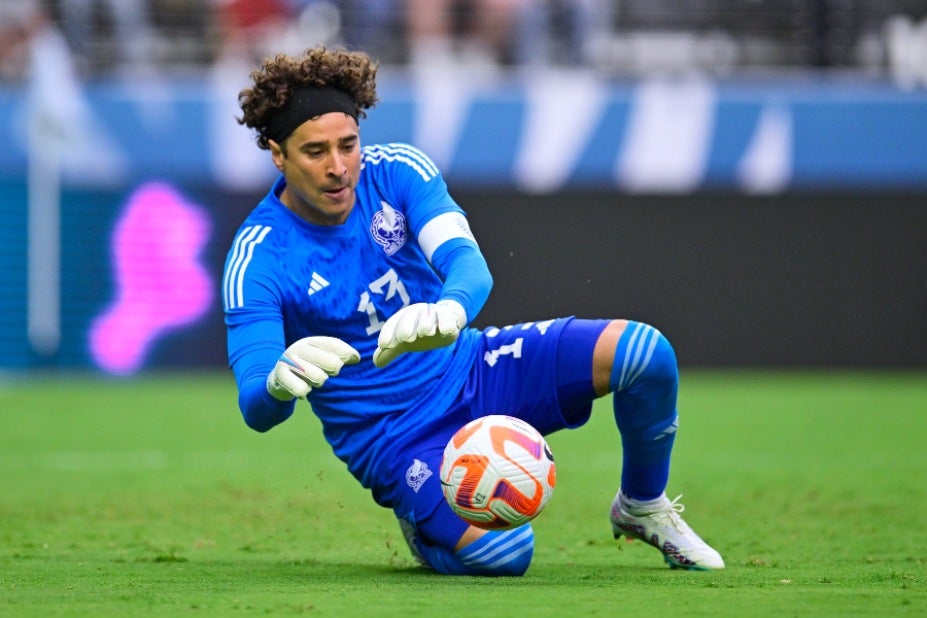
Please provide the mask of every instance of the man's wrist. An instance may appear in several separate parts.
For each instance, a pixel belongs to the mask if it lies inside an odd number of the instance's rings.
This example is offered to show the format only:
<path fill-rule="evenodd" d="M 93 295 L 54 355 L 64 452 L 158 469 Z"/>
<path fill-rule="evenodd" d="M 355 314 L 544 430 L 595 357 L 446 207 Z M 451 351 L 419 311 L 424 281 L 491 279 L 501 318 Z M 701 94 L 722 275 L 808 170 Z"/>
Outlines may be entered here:
<path fill-rule="evenodd" d="M 441 299 L 436 304 L 446 307 L 457 317 L 459 327 L 462 329 L 467 325 L 468 318 L 465 310 L 461 303 L 453 299 Z"/>

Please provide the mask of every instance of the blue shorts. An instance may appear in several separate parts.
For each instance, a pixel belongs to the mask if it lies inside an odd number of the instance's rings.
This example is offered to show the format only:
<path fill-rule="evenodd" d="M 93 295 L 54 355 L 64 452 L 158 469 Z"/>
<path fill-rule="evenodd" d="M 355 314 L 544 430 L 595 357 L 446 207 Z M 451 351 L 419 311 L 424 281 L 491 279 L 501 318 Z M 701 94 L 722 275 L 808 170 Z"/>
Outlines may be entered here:
<path fill-rule="evenodd" d="M 592 358 L 596 342 L 609 321 L 562 318 L 543 322 L 531 322 L 503 328 L 489 328 L 483 331 L 480 349 L 462 392 L 445 416 L 447 423 L 427 438 L 410 445 L 400 455 L 405 470 L 409 466 L 400 501 L 404 507 L 395 509 L 397 516 L 411 521 L 424 542 L 442 546 L 452 551 L 468 524 L 451 511 L 444 498 L 438 475 L 445 446 L 453 434 L 470 420 L 492 414 L 505 414 L 523 419 L 546 435 L 561 429 L 577 427 L 588 421 L 595 396 L 592 381 Z"/>

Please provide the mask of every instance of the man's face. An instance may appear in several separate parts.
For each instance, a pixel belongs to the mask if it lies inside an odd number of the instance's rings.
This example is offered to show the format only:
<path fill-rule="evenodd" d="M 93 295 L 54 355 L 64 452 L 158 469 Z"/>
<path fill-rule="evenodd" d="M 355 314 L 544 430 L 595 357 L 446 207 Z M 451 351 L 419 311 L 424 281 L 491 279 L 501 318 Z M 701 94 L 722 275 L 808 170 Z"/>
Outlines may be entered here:
<path fill-rule="evenodd" d="M 318 225 L 339 225 L 345 222 L 355 203 L 355 190 L 360 172 L 360 145 L 358 125 L 354 118 L 341 112 L 331 112 L 306 121 L 287 137 L 282 146 L 270 140 L 271 152 L 275 165 L 284 175 L 287 185 L 280 199 L 286 206 L 308 221 Z"/>

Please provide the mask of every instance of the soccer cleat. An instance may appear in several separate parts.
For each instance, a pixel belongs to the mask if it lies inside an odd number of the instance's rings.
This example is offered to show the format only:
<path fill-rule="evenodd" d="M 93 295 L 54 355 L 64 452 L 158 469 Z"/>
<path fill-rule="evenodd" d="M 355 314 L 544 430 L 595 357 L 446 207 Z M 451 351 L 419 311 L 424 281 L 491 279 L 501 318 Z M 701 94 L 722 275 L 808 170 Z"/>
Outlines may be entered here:
<path fill-rule="evenodd" d="M 643 541 L 655 547 L 662 553 L 667 564 L 672 568 L 680 568 L 688 570 L 719 570 L 725 567 L 724 562 L 720 554 L 704 542 L 685 522 L 679 514 L 684 511 L 684 505 L 678 502 L 682 495 L 670 501 L 664 497 L 664 503 L 660 509 L 649 513 L 633 514 L 627 511 L 620 491 L 612 505 L 610 518 L 614 535 L 617 540 L 622 535 Z"/>
<path fill-rule="evenodd" d="M 413 524 L 402 518 L 397 518 L 403 537 L 407 543 L 414 558 L 420 565 L 427 568 L 431 568 L 419 549 L 416 544 L 416 530 Z"/>

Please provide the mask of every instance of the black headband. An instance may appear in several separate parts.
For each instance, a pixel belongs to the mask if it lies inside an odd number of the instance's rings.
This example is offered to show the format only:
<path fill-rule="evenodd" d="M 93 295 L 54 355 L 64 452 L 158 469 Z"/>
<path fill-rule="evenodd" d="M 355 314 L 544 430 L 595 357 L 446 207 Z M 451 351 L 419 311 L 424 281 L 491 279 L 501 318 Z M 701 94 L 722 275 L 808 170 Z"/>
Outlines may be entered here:
<path fill-rule="evenodd" d="M 329 112 L 342 112 L 351 116 L 356 120 L 358 116 L 356 104 L 353 98 L 343 90 L 330 86 L 314 86 L 310 85 L 301 87 L 293 92 L 285 105 L 276 112 L 262 133 L 265 137 L 281 144 L 295 129 L 308 120 Z"/>

